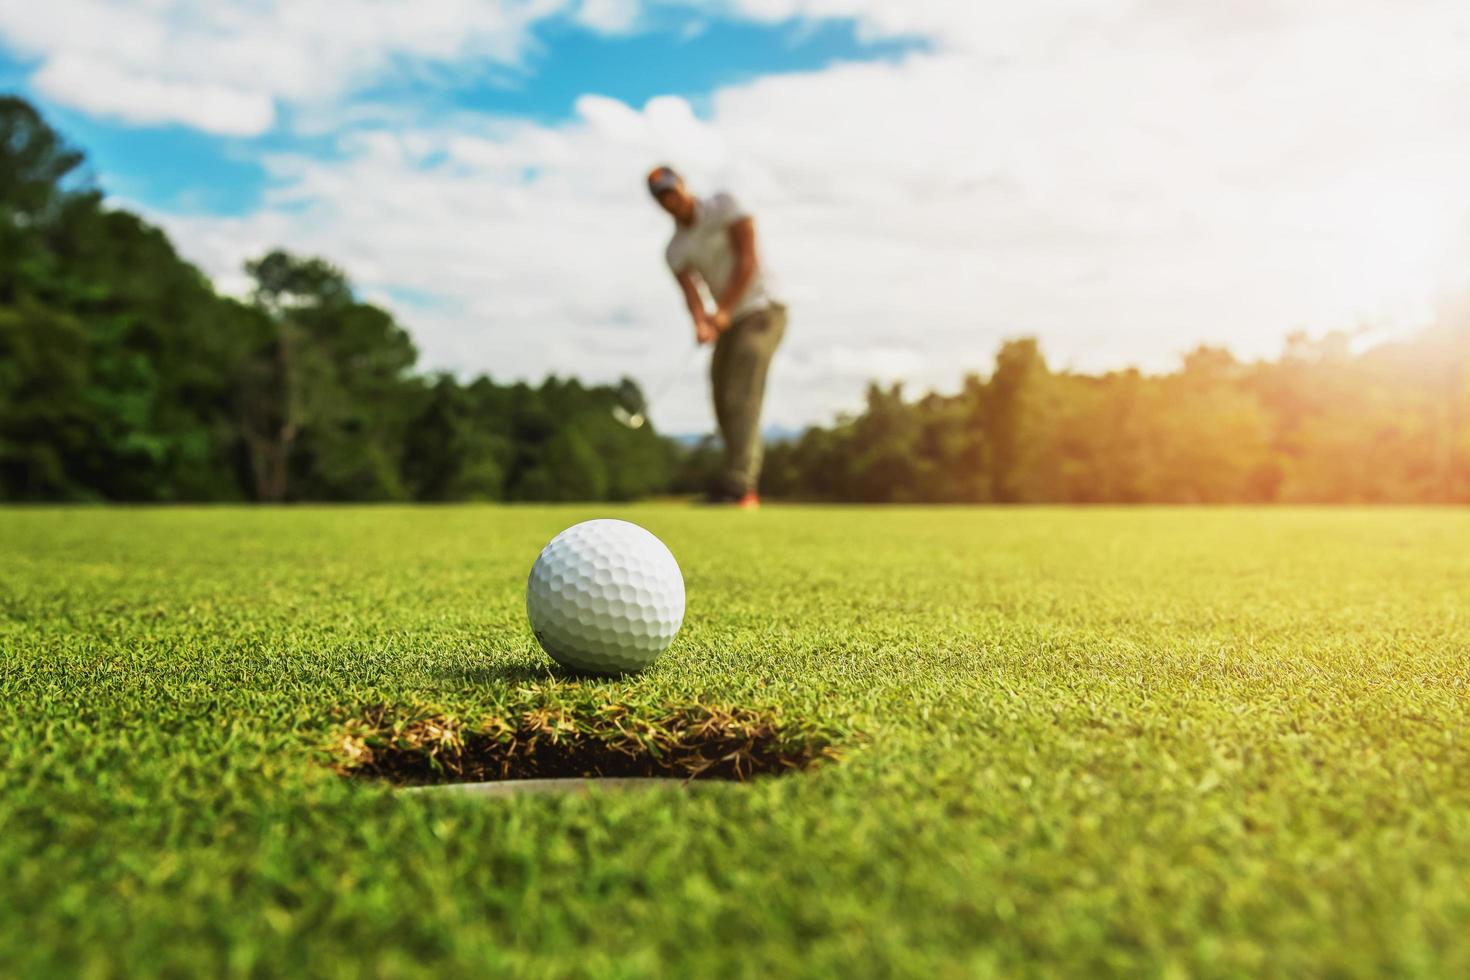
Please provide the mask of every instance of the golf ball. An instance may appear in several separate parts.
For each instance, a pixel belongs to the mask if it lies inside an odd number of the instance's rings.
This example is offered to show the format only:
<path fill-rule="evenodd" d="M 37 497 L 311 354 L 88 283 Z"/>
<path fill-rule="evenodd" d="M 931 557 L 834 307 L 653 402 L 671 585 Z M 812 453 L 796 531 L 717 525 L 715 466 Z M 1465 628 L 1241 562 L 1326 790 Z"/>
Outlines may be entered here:
<path fill-rule="evenodd" d="M 633 523 L 603 518 L 577 524 L 558 534 L 542 551 L 531 569 L 527 587 L 527 612 L 537 640 L 546 653 L 563 666 L 583 672 L 612 674 L 636 671 L 647 666 L 672 643 L 686 610 L 683 577 L 673 555 L 655 535 Z"/>

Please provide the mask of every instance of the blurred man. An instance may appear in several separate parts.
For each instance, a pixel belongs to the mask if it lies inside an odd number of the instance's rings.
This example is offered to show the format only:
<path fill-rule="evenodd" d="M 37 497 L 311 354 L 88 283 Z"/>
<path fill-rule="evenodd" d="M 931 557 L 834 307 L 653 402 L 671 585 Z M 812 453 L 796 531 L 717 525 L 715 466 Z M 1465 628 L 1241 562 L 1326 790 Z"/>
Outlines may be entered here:
<path fill-rule="evenodd" d="M 714 344 L 711 366 L 713 401 L 725 452 L 721 484 L 710 492 L 710 501 L 754 508 L 759 504 L 757 490 L 763 450 L 759 423 L 769 363 L 784 334 L 787 320 L 786 307 L 772 297 L 757 251 L 753 219 L 727 192 L 701 199 L 690 194 L 678 173 L 663 165 L 648 174 L 648 189 L 675 221 L 675 230 L 666 250 L 667 261 L 684 294 L 698 344 Z M 710 312 L 701 286 L 716 303 Z"/>

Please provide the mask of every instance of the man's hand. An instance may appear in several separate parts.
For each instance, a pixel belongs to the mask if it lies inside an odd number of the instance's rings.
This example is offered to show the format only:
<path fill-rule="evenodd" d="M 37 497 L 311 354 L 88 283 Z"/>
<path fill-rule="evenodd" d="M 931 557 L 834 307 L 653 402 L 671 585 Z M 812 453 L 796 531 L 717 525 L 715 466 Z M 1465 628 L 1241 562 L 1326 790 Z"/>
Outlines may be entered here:
<path fill-rule="evenodd" d="M 698 344 L 702 345 L 711 343 L 717 339 L 719 331 L 715 327 L 708 319 L 700 318 L 695 321 L 695 335 Z"/>
<path fill-rule="evenodd" d="M 716 334 L 721 333 L 729 329 L 731 325 L 730 315 L 727 309 L 720 307 L 709 320 L 709 324 Z"/>

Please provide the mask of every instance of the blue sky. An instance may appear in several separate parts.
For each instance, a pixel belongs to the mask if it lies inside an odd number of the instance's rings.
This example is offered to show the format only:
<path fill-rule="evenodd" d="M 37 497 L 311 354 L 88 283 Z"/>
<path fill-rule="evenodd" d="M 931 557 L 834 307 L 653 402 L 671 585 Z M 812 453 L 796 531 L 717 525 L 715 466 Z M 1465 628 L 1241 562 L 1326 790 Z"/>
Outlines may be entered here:
<path fill-rule="evenodd" d="M 572 117 L 578 97 L 596 92 L 634 105 L 667 93 L 686 97 L 697 111 L 710 92 L 766 75 L 820 70 L 837 62 L 888 61 L 928 46 L 920 36 L 859 39 L 855 20 L 759 23 L 704 16 L 689 10 L 670 9 L 649 17 L 635 34 L 607 35 L 562 18 L 537 25 L 524 65 L 462 64 L 389 78 L 354 93 L 360 101 L 407 107 L 425 123 L 466 111 L 554 124 Z M 240 216 L 257 208 L 270 178 L 260 160 L 266 154 L 289 152 L 328 157 L 334 153 L 330 135 L 295 133 L 285 118 L 269 133 L 249 138 L 218 136 L 181 124 L 140 125 L 55 104 L 26 83 L 36 62 L 0 42 L 0 85 L 46 104 L 49 118 L 86 152 L 99 181 L 111 195 L 151 208 Z"/>
<path fill-rule="evenodd" d="M 626 374 L 657 387 L 685 360 L 692 332 L 661 255 L 671 229 L 640 188 L 653 162 L 679 165 L 697 193 L 731 190 L 756 216 L 761 259 L 792 320 L 770 384 L 767 422 L 795 426 L 859 407 L 868 382 L 906 381 L 910 391 L 955 388 L 1009 337 L 1035 335 L 1053 365 L 1083 370 L 1172 368 L 1196 344 L 1227 346 L 1243 357 L 1276 356 L 1290 331 L 1410 331 L 1470 288 L 1470 8 L 1463 0 L 1183 1 L 797 0 L 72 0 L 0 4 L 0 86 L 29 95 L 84 150 L 115 203 L 142 211 L 227 293 L 247 289 L 241 264 L 275 246 L 340 264 L 362 295 L 391 309 L 413 334 L 426 368 L 536 380 L 550 373 L 608 382 Z M 656 423 L 678 432 L 708 430 L 711 412 L 700 370 L 689 368 L 652 409 Z"/>

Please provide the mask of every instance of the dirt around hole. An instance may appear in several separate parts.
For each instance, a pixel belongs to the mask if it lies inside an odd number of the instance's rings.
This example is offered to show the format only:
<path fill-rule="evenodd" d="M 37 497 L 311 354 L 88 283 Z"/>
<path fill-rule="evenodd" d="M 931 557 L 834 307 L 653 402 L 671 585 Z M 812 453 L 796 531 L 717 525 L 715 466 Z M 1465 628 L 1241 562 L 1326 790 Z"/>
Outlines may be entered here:
<path fill-rule="evenodd" d="M 423 708 L 377 705 L 358 710 L 336 733 L 330 748 L 334 769 L 345 777 L 382 779 L 400 785 L 587 777 L 664 777 L 744 781 L 763 775 L 789 773 L 838 757 L 833 736 L 810 725 L 785 723 L 772 712 L 697 703 L 637 707 L 616 703 L 560 703 L 530 699 L 530 703 L 509 705 L 485 715 L 464 718 Z"/>

